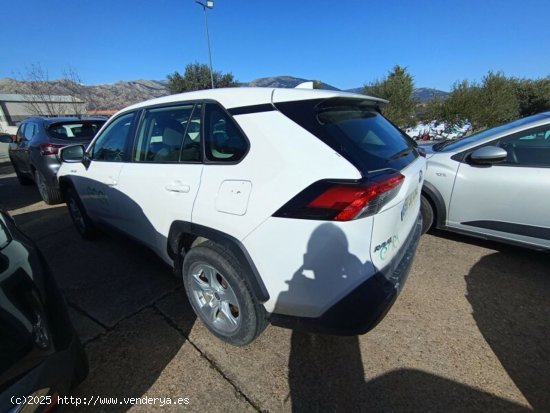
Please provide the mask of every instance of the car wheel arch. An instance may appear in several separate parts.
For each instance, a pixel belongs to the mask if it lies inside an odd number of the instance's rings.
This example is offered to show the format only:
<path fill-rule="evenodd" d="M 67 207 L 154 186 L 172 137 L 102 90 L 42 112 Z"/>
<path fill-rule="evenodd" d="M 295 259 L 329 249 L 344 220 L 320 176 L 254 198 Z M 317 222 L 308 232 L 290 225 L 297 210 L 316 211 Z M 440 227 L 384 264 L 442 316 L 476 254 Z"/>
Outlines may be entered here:
<path fill-rule="evenodd" d="M 177 276 L 181 276 L 182 265 L 185 254 L 193 247 L 200 244 L 204 241 L 211 241 L 217 243 L 226 247 L 239 262 L 241 265 L 246 266 L 249 271 L 243 272 L 246 274 L 252 274 L 248 278 L 251 287 L 259 302 L 263 303 L 269 300 L 270 296 L 260 275 L 252 259 L 243 244 L 238 240 L 232 236 L 216 229 L 193 223 L 184 221 L 176 221 L 172 223 L 169 231 L 167 247 L 168 255 L 174 260 L 174 270 Z"/>
<path fill-rule="evenodd" d="M 434 215 L 434 223 L 436 228 L 441 228 L 446 226 L 447 212 L 446 206 L 444 200 L 442 196 L 435 186 L 430 183 L 425 181 L 423 185 L 421 193 L 427 200 L 431 205 L 433 209 Z"/>

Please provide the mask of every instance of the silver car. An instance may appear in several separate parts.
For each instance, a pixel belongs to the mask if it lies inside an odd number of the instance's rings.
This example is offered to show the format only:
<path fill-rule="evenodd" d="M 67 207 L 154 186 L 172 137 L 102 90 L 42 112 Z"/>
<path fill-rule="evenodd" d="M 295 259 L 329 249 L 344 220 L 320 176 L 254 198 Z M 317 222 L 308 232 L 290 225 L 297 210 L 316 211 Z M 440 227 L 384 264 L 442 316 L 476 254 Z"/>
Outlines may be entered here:
<path fill-rule="evenodd" d="M 72 144 L 88 144 L 106 121 L 106 118 L 86 117 L 72 117 L 54 118 L 32 117 L 24 120 L 19 126 L 17 133 L 12 142 L 4 135 L 0 138 L 0 142 L 9 142 L 9 156 L 17 177 L 21 185 L 36 184 L 43 200 L 48 204 L 56 204 L 62 202 L 62 196 L 59 190 L 56 174 L 60 164 L 58 157 L 59 148 Z"/>
<path fill-rule="evenodd" d="M 428 166 L 421 196 L 421 208 L 424 221 L 423 232 L 433 227 L 538 249 L 550 249 L 550 112 L 545 112 L 490 129 L 455 141 L 441 142 L 432 146 L 425 146 Z"/>

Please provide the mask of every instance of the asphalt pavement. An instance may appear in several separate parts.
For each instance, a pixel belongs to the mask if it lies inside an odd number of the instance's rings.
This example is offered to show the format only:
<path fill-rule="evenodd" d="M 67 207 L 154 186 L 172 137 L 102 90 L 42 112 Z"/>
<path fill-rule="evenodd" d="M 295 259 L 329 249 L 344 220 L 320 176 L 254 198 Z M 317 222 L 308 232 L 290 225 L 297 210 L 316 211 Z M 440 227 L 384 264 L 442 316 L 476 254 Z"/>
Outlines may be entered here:
<path fill-rule="evenodd" d="M 97 405 L 67 405 L 64 411 L 224 411 L 315 412 L 343 411 L 380 412 L 550 412 L 550 254 L 440 233 L 423 236 L 409 279 L 390 313 L 371 333 L 357 337 L 322 336 L 270 327 L 251 345 L 239 348 L 226 345 L 211 335 L 192 313 L 180 280 L 174 277 L 171 270 L 149 250 L 120 236 L 102 235 L 93 242 L 82 240 L 74 229 L 64 205 L 50 207 L 41 202 L 35 186 L 20 186 L 0 144 L 0 204 L 9 211 L 22 229 L 36 241 L 46 257 L 67 300 L 73 321 L 84 344 L 90 361 L 90 376 L 70 394 L 77 400 L 95 400 Z M 99 398 L 110 399 L 117 404 L 98 404 Z"/>

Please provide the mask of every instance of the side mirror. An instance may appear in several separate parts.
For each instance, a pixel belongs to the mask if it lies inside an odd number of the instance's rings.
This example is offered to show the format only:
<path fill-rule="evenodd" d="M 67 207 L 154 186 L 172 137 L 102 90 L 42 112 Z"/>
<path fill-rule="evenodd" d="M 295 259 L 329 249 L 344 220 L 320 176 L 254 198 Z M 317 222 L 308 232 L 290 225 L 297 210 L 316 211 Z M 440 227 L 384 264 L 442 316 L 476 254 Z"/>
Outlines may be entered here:
<path fill-rule="evenodd" d="M 494 146 L 486 146 L 477 149 L 470 155 L 470 159 L 477 164 L 491 164 L 501 162 L 507 158 L 508 154 L 506 150 L 500 147 Z"/>
<path fill-rule="evenodd" d="M 0 135 L 0 142 L 3 143 L 12 143 L 13 141 L 12 135 L 8 134 L 2 133 Z"/>
<path fill-rule="evenodd" d="M 59 157 L 62 162 L 69 163 L 78 163 L 83 162 L 85 154 L 85 149 L 84 145 L 72 145 L 61 148 L 59 151 Z"/>

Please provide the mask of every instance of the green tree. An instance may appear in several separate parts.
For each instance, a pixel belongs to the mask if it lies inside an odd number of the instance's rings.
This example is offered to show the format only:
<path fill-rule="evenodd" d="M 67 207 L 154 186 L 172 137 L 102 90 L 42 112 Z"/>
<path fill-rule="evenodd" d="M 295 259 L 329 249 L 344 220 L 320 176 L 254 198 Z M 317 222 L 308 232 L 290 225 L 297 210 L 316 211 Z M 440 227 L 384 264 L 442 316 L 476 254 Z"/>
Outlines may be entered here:
<path fill-rule="evenodd" d="M 544 98 L 538 95 L 538 88 L 534 88 L 529 81 L 522 81 L 504 76 L 501 72 L 488 72 L 480 84 L 464 80 L 454 84 L 447 99 L 430 102 L 426 111 L 435 119 L 443 120 L 452 123 L 467 119 L 472 123 L 474 130 L 496 126 L 516 119 L 520 117 L 534 112 L 544 105 Z"/>
<path fill-rule="evenodd" d="M 513 79 L 512 81 L 518 101 L 520 114 L 522 116 L 529 116 L 550 109 L 550 77 L 535 80 L 519 79 Z"/>
<path fill-rule="evenodd" d="M 193 63 L 187 65 L 183 75 L 176 71 L 173 73 L 167 76 L 168 84 L 168 89 L 171 94 L 193 91 L 207 89 L 211 89 L 211 83 L 210 68 L 205 64 Z M 213 72 L 214 83 L 215 87 L 219 88 L 224 87 L 231 87 L 239 85 L 231 73 L 226 73 L 224 74 L 218 71 Z"/>
<path fill-rule="evenodd" d="M 437 119 L 453 123 L 466 119 L 470 120 L 474 124 L 474 128 L 478 126 L 476 123 L 478 119 L 479 106 L 480 88 L 476 83 L 470 83 L 466 80 L 454 83 L 450 93 L 447 98 L 441 101 L 433 119 Z"/>
<path fill-rule="evenodd" d="M 412 94 L 414 87 L 414 81 L 412 76 L 408 73 L 406 68 L 396 65 L 384 80 L 375 82 L 364 87 L 364 93 L 385 99 L 390 102 L 383 110 L 384 115 L 396 124 L 402 127 L 408 126 L 413 122 L 415 103 Z"/>
<path fill-rule="evenodd" d="M 520 117 L 519 103 L 513 81 L 507 78 L 500 72 L 490 72 L 483 78 L 480 90 L 478 109 L 475 119 L 477 124 L 487 127 L 493 127 L 516 119 Z"/>

